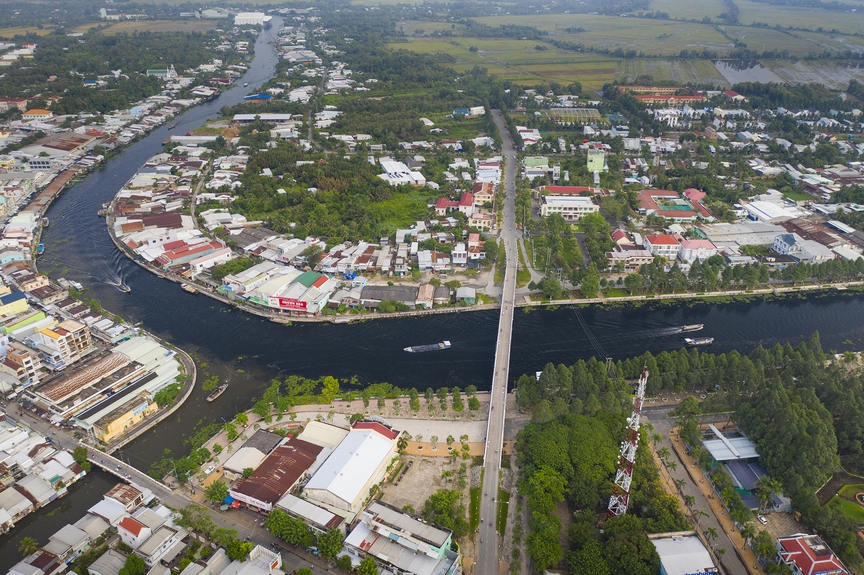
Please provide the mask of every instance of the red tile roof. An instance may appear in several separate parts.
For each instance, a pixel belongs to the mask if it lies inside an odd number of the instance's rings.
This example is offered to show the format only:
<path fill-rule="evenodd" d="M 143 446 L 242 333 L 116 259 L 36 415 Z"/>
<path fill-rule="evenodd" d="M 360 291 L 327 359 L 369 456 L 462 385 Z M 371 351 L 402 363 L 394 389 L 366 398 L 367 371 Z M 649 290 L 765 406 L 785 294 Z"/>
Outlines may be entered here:
<path fill-rule="evenodd" d="M 366 429 L 373 430 L 385 437 L 391 440 L 395 440 L 398 436 L 399 432 L 391 430 L 376 422 L 358 422 L 354 424 L 353 429 Z"/>
<path fill-rule="evenodd" d="M 808 539 L 820 542 L 821 540 L 813 536 L 806 536 L 800 535 L 798 536 L 778 539 L 783 550 L 781 555 L 785 561 L 795 563 L 804 575 L 813 575 L 817 573 L 832 572 L 840 574 L 848 573 L 844 566 L 824 543 L 817 549 L 824 550 L 823 554 L 817 555 L 815 549 L 808 544 Z"/>
<path fill-rule="evenodd" d="M 678 245 L 678 243 L 673 236 L 666 234 L 658 234 L 656 235 L 647 235 L 646 238 L 648 242 L 652 245 Z"/>
<path fill-rule="evenodd" d="M 474 202 L 474 198 L 473 194 L 469 192 L 464 192 L 459 201 L 459 206 L 472 206 Z"/>
<path fill-rule="evenodd" d="M 123 528 L 130 533 L 136 537 L 140 534 L 141 530 L 147 526 L 131 517 L 125 517 L 119 522 L 118 526 Z"/>

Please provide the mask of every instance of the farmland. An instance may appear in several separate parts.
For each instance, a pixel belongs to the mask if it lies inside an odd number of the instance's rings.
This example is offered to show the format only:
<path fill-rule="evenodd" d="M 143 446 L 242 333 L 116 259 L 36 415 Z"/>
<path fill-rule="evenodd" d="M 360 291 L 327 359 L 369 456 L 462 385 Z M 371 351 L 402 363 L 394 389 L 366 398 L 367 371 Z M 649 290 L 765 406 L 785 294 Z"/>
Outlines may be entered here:
<path fill-rule="evenodd" d="M 11 27 L 9 28 L 4 28 L 0 29 L 0 38 L 5 39 L 11 39 L 15 36 L 20 35 L 30 34 L 30 33 L 42 36 L 46 35 L 52 32 L 52 28 L 48 27 L 41 29 L 34 27 Z"/>

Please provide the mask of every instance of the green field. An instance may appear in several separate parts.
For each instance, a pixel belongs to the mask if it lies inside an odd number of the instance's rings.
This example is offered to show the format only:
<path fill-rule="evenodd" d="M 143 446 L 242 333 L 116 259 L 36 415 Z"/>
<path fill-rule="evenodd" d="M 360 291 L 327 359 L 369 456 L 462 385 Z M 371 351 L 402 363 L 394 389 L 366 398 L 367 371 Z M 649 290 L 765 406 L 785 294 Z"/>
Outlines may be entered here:
<path fill-rule="evenodd" d="M 52 32 L 53 28 L 49 26 L 41 29 L 35 27 L 13 27 L 0 29 L 0 38 L 7 39 L 11 39 L 17 35 L 23 35 L 31 33 L 41 36 L 47 35 Z"/>

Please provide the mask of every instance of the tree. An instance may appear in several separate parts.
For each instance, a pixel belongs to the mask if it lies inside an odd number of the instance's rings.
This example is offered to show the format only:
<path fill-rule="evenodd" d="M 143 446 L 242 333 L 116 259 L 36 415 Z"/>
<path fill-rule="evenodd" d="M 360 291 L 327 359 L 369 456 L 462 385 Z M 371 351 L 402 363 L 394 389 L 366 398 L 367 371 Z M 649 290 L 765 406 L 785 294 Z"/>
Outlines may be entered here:
<path fill-rule="evenodd" d="M 91 468 L 91 464 L 88 460 L 89 452 L 88 448 L 82 446 L 78 446 L 74 448 L 72 455 L 76 463 L 78 463 L 85 471 L 89 472 Z"/>
<path fill-rule="evenodd" d="M 254 474 L 255 469 L 250 467 L 251 468 L 244 468 L 242 471 L 242 475 L 244 479 L 249 477 L 253 474 Z"/>
<path fill-rule="evenodd" d="M 600 287 L 600 277 L 596 265 L 592 262 L 589 266 L 587 271 L 582 279 L 580 287 L 582 294 L 585 298 L 594 298 L 598 295 Z"/>
<path fill-rule="evenodd" d="M 229 489 L 227 485 L 219 479 L 210 484 L 205 490 L 205 499 L 214 503 L 221 503 L 227 497 Z"/>
<path fill-rule="evenodd" d="M 329 529 L 328 531 L 318 537 L 318 547 L 320 555 L 326 559 L 331 560 L 335 560 L 342 548 L 344 539 L 341 533 L 338 529 Z"/>
<path fill-rule="evenodd" d="M 248 422 L 248 416 L 246 412 L 240 412 L 236 414 L 235 419 L 236 423 L 240 425 L 246 425 Z"/>
<path fill-rule="evenodd" d="M 468 398 L 468 407 L 470 411 L 476 411 L 480 409 L 481 405 L 481 404 L 479 399 L 473 396 L 472 396 Z"/>
<path fill-rule="evenodd" d="M 323 256 L 323 251 L 321 247 L 317 245 L 311 245 L 302 252 L 300 257 L 304 258 L 307 265 L 310 269 L 314 269 L 320 262 Z"/>
<path fill-rule="evenodd" d="M 379 575 L 378 567 L 371 555 L 366 555 L 357 567 L 357 571 L 358 575 Z"/>
<path fill-rule="evenodd" d="M 635 292 L 642 290 L 644 283 L 644 279 L 642 275 L 637 273 L 632 273 L 625 277 L 624 283 L 631 295 Z"/>
<path fill-rule="evenodd" d="M 461 495 L 457 490 L 442 490 L 435 491 L 426 501 L 422 513 L 423 517 L 428 521 L 451 530 L 455 538 L 464 537 L 468 532 L 468 523 L 465 517 L 465 507 L 459 502 Z"/>
<path fill-rule="evenodd" d="M 119 575 L 144 575 L 148 569 L 144 559 L 134 553 L 130 553 L 127 557 L 123 568 L 120 568 Z"/>
<path fill-rule="evenodd" d="M 246 542 L 235 539 L 226 546 L 226 556 L 233 561 L 244 561 L 253 548 L 253 544 L 249 542 Z"/>
<path fill-rule="evenodd" d="M 754 526 L 750 523 L 745 523 L 747 524 L 742 525 L 739 531 L 741 536 L 745 541 L 744 547 L 742 545 L 742 550 L 746 548 L 747 543 L 751 541 L 755 537 L 756 533 Z"/>
<path fill-rule="evenodd" d="M 716 528 L 712 526 L 708 526 L 703 532 L 705 536 L 709 543 L 712 540 L 716 539 L 718 535 Z"/>
<path fill-rule="evenodd" d="M 296 575 L 314 575 L 314 574 L 313 570 L 307 567 L 304 567 L 297 570 Z"/>
<path fill-rule="evenodd" d="M 768 560 L 776 554 L 776 548 L 774 540 L 771 534 L 768 531 L 764 530 L 758 533 L 753 540 L 752 545 L 753 551 L 764 560 Z"/>
<path fill-rule="evenodd" d="M 18 547 L 18 551 L 25 557 L 30 555 L 36 552 L 39 548 L 39 544 L 37 540 L 33 538 L 29 537 L 24 537 L 20 542 Z"/>
<path fill-rule="evenodd" d="M 603 550 L 601 544 L 595 540 L 588 540 L 581 550 L 571 553 L 568 559 L 571 573 L 583 575 L 610 575 L 609 567 L 603 555 Z"/>
<path fill-rule="evenodd" d="M 351 558 L 347 555 L 342 555 L 337 559 L 336 564 L 337 568 L 342 570 L 348 572 L 352 570 L 352 563 Z"/>

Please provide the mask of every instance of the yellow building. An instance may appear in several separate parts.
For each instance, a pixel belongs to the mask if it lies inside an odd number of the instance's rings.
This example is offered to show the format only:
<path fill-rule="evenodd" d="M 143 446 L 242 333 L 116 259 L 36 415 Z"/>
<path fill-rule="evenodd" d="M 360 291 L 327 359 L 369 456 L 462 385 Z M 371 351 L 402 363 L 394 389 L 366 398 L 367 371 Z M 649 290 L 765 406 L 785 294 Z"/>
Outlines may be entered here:
<path fill-rule="evenodd" d="M 150 415 L 158 410 L 157 404 L 151 401 L 147 392 L 142 392 L 95 422 L 92 429 L 95 437 L 102 442 L 109 443 L 115 438 L 122 435 Z"/>
<path fill-rule="evenodd" d="M 27 300 L 22 292 L 15 292 L 0 296 L 0 316 L 13 316 L 27 311 L 29 307 Z"/>

